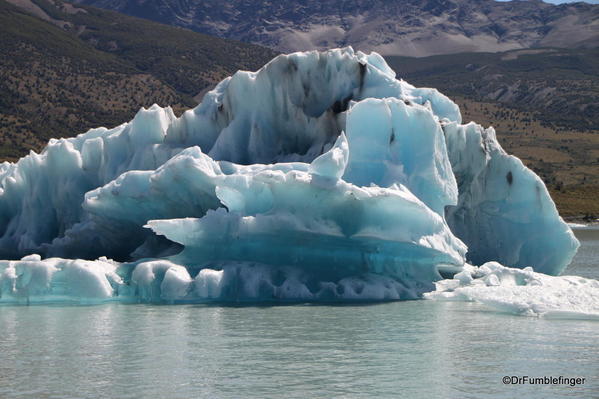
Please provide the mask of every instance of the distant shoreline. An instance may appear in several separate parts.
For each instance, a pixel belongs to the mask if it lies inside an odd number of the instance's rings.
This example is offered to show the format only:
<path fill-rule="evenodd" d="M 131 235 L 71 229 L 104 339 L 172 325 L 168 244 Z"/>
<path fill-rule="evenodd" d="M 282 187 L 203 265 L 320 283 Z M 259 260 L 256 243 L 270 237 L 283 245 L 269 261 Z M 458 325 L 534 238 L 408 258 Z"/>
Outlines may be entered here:
<path fill-rule="evenodd" d="M 599 219 L 591 220 L 586 219 L 583 217 L 570 216 L 568 217 L 562 217 L 567 224 L 571 227 L 580 227 L 599 226 Z M 580 225 L 578 226 L 571 226 L 573 225 Z"/>

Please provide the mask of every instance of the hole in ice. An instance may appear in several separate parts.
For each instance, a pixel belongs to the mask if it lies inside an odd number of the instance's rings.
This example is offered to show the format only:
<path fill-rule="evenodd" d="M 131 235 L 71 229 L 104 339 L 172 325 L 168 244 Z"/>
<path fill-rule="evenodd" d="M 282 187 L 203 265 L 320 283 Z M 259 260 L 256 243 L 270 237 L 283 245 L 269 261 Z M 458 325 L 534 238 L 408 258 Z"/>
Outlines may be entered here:
<path fill-rule="evenodd" d="M 331 107 L 331 109 L 333 113 L 338 114 L 347 111 L 349 103 L 352 99 L 353 97 L 350 93 L 350 95 L 346 97 L 342 100 L 341 101 L 339 100 L 335 101 Z"/>

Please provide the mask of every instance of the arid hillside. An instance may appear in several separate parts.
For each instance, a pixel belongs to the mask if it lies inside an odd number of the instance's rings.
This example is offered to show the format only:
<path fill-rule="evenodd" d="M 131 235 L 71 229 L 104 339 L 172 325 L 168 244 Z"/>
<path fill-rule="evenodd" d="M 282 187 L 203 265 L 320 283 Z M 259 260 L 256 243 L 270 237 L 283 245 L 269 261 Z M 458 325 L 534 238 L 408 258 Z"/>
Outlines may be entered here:
<path fill-rule="evenodd" d="M 256 70 L 277 53 L 262 47 L 208 36 L 180 28 L 172 27 L 104 10 L 55 1 L 37 0 L 11 0 L 14 4 L 0 0 L 0 111 L 0 159 L 13 160 L 25 154 L 31 149 L 40 149 L 50 137 L 72 136 L 97 126 L 114 126 L 131 119 L 140 107 L 157 103 L 162 106 L 172 105 L 176 112 L 196 105 L 194 96 L 239 69 Z"/>

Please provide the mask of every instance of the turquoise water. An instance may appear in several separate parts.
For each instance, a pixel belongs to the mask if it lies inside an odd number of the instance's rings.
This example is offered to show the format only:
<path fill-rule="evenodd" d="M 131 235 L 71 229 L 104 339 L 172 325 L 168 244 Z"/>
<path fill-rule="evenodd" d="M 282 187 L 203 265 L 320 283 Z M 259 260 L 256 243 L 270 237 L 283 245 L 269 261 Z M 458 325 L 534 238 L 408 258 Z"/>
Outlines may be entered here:
<path fill-rule="evenodd" d="M 220 306 L 165 306 L 110 304 L 95 306 L 0 306 L 0 398 L 323 398 L 499 398 L 514 397 L 537 398 L 597 397 L 599 390 L 599 322 L 583 320 L 550 320 L 497 313 L 476 304 L 459 302 L 411 301 L 359 306 L 319 306 L 315 305 L 226 307 Z M 581 251 L 567 273 L 599 279 L 599 230 L 577 231 L 582 243 Z M 506 375 L 538 377 L 547 376 L 583 377 L 586 383 L 575 387 L 564 385 L 504 385 L 501 378 Z"/>

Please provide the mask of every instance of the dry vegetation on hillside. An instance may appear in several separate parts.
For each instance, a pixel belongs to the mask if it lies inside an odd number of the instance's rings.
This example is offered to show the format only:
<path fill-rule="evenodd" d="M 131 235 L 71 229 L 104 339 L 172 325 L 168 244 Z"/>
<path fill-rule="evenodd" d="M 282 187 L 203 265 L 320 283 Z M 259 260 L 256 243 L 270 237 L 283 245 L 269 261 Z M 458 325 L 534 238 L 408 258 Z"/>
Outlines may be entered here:
<path fill-rule="evenodd" d="M 12 4 L 0 0 L 0 113 L 0 160 L 14 160 L 28 153 L 30 149 L 40 150 L 51 137 L 73 136 L 94 127 L 102 126 L 111 127 L 132 119 L 139 109 L 156 103 L 162 106 L 172 106 L 177 114 L 195 105 L 194 96 L 239 69 L 257 69 L 276 55 L 272 50 L 253 45 L 211 37 L 183 29 L 167 26 L 105 10 L 70 5 L 59 0 L 32 0 L 40 15 L 32 15 Z"/>
<path fill-rule="evenodd" d="M 41 61 L 41 56 L 34 48 L 27 48 L 23 45 L 19 50 L 30 56 L 25 69 L 22 61 L 6 58 L 0 59 L 0 88 L 3 96 L 12 98 L 10 105 L 0 108 L 0 158 L 7 160 L 14 160 L 31 149 L 38 151 L 44 146 L 48 138 L 81 133 L 94 126 L 119 124 L 131 118 L 132 114 L 142 106 L 149 106 L 156 102 L 163 106 L 170 105 L 179 110 L 189 104 L 183 103 L 181 97 L 174 89 L 147 73 L 120 73 L 115 71 L 103 72 L 89 64 L 83 71 L 68 57 L 56 58 L 55 62 Z"/>
<path fill-rule="evenodd" d="M 523 112 L 505 107 L 501 104 L 475 101 L 461 97 L 455 99 L 460 106 L 464 121 L 473 120 L 485 126 L 493 126 L 497 133 L 498 140 L 507 152 L 518 157 L 545 181 L 562 215 L 571 218 L 594 220 L 599 216 L 599 133 L 592 131 L 580 131 L 556 127 L 545 126 L 530 112 Z"/>

